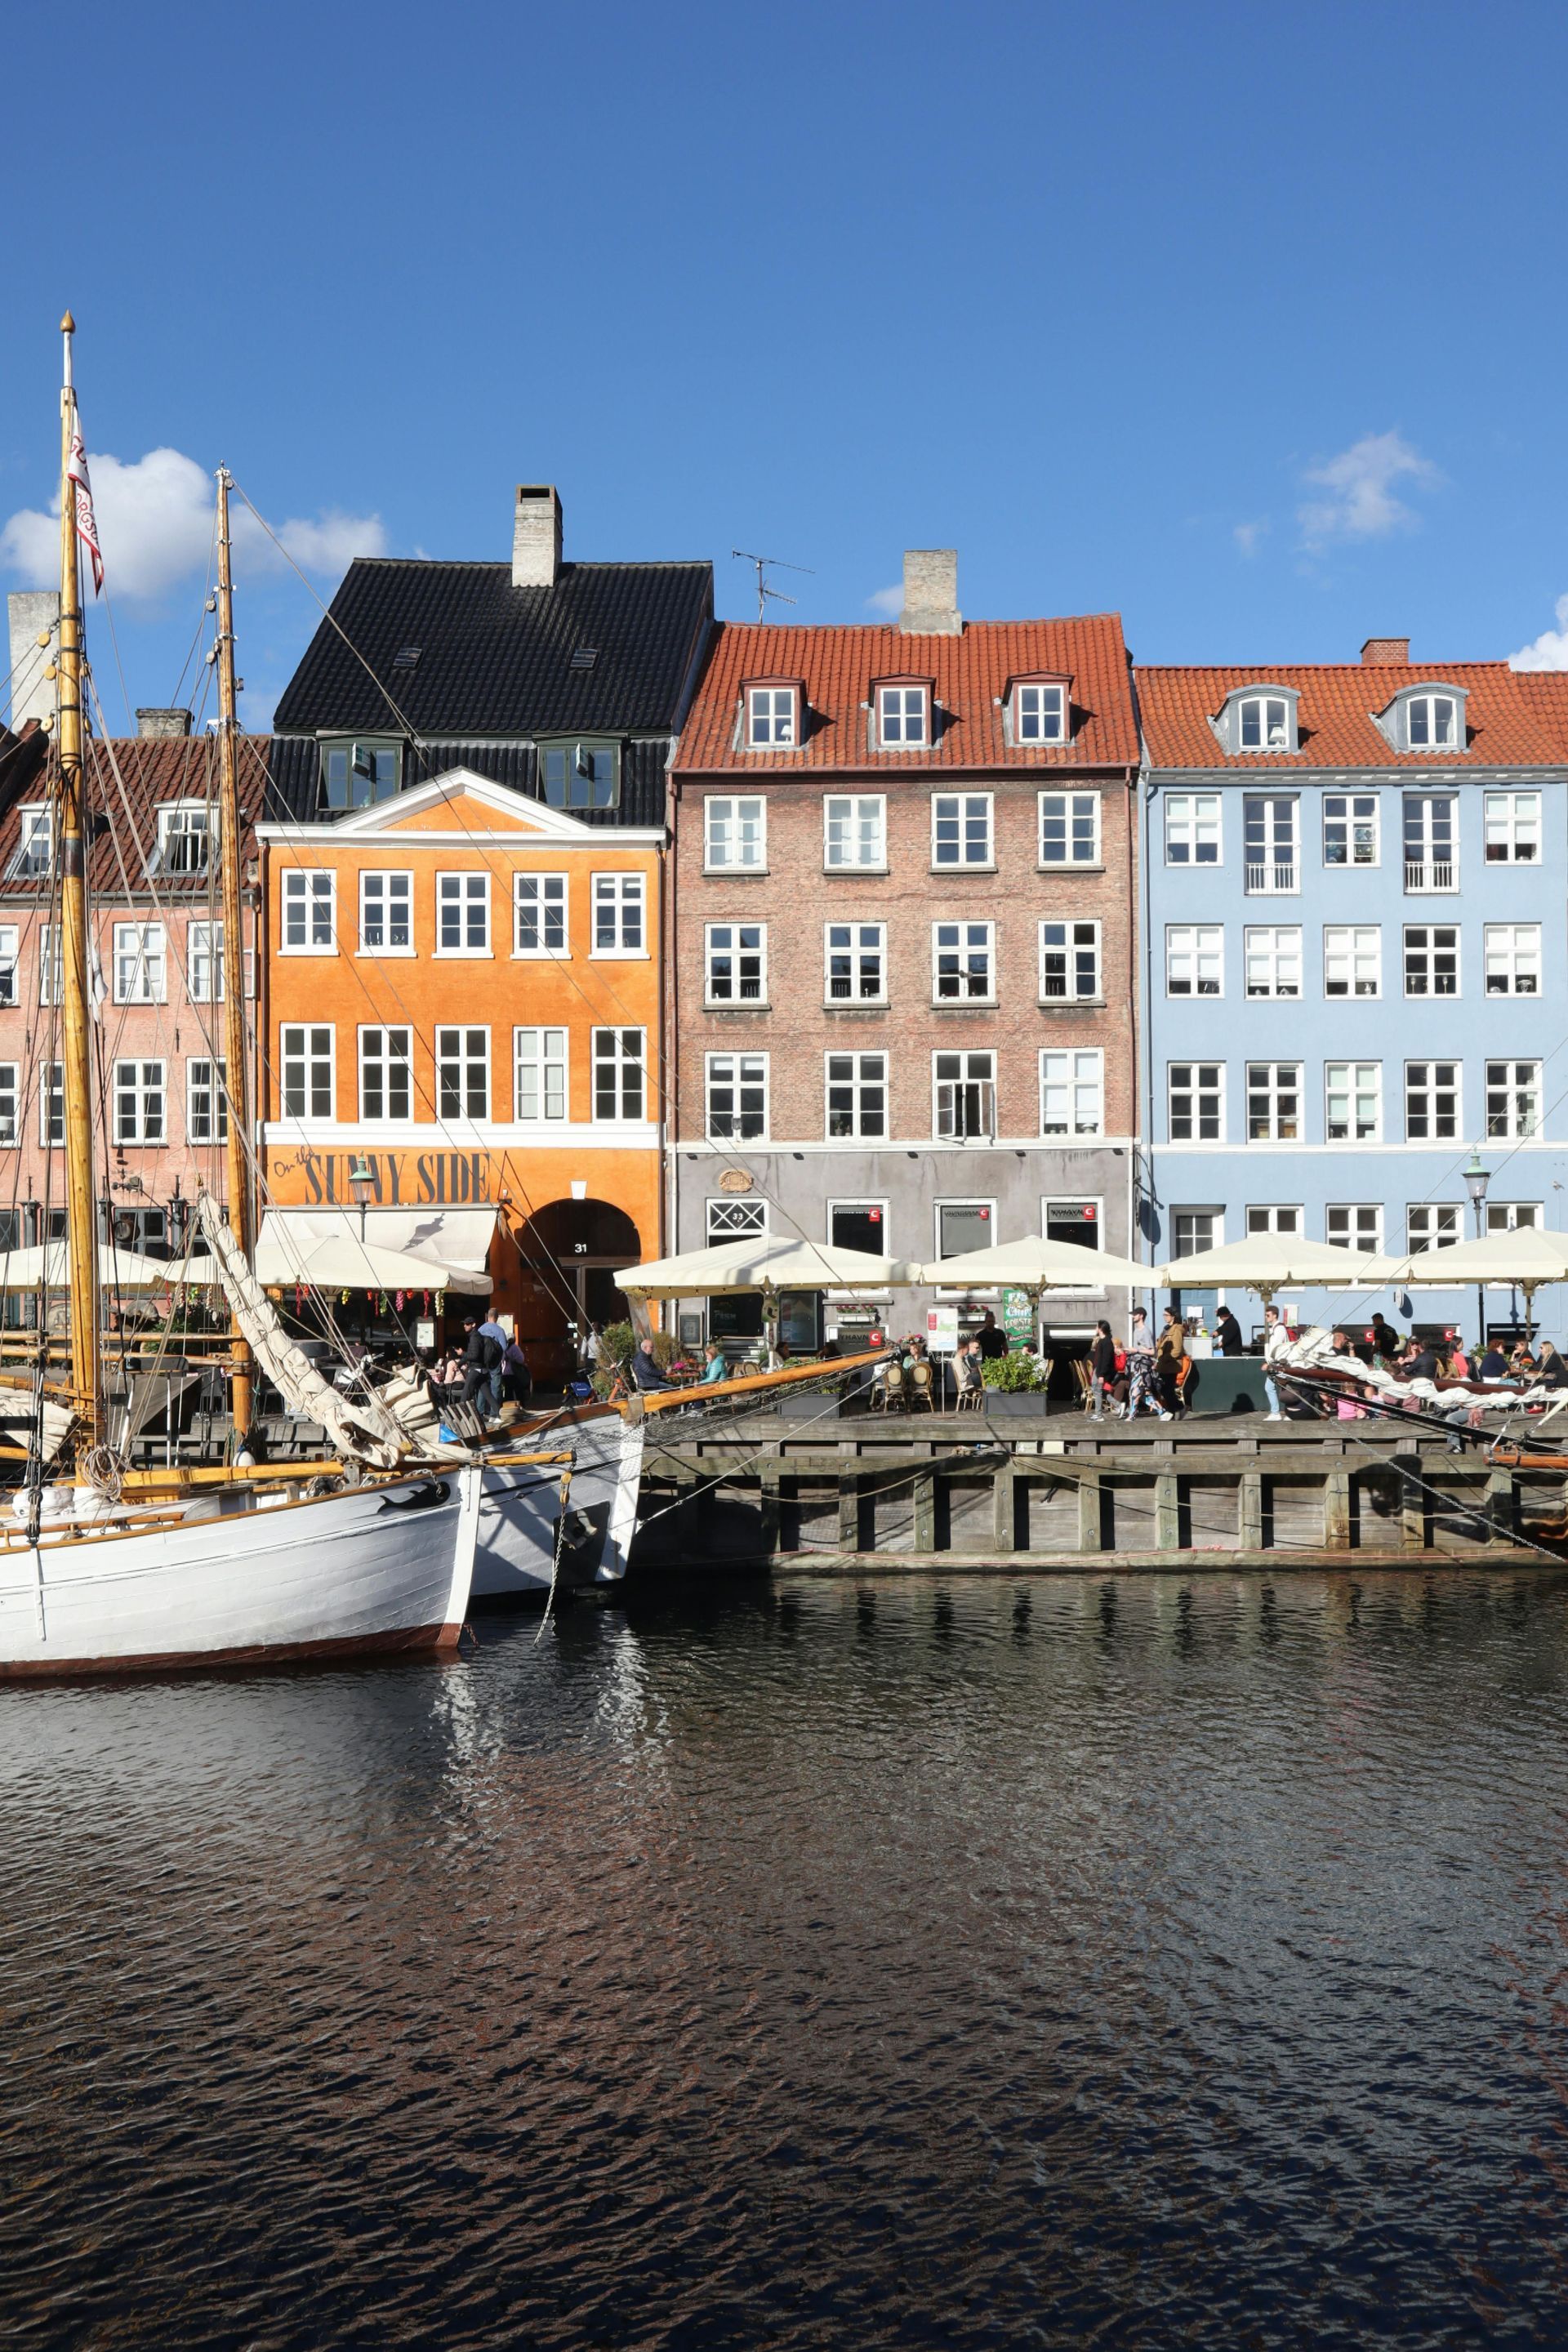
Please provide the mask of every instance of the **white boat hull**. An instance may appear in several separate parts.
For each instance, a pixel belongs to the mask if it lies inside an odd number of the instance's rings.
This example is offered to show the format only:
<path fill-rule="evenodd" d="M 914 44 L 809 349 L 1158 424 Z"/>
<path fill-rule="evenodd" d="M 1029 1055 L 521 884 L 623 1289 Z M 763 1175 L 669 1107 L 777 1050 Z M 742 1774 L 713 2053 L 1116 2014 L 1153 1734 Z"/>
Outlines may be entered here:
<path fill-rule="evenodd" d="M 129 1532 L 72 1533 L 46 1527 L 36 1547 L 16 1539 L 0 1554 L 0 1678 L 286 1661 L 333 1654 L 450 1647 L 458 1640 L 468 1601 L 479 1508 L 479 1475 L 471 1470 L 432 1478 L 429 1474 L 296 1503 L 281 1502 Z"/>
<path fill-rule="evenodd" d="M 624 1579 L 635 1524 L 645 1433 L 614 1413 L 550 1426 L 538 1433 L 538 1446 L 572 1452 L 573 1463 L 566 1497 L 567 1527 L 561 1563 L 561 1582 L 569 1587 L 612 1584 Z M 475 1600 L 500 1600 L 549 1591 L 555 1563 L 561 1511 L 561 1473 L 548 1465 L 485 1465 L 473 1584 Z"/>

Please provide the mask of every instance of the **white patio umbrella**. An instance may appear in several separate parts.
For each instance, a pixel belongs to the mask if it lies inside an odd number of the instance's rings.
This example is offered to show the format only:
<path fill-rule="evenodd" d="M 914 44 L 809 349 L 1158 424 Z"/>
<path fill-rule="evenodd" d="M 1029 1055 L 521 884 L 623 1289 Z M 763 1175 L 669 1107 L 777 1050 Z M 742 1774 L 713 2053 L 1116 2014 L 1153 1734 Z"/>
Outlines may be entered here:
<path fill-rule="evenodd" d="M 1482 1289 L 1489 1284 L 1510 1286 L 1524 1292 L 1526 1330 L 1533 1325 L 1533 1295 L 1539 1286 L 1568 1280 L 1568 1236 L 1527 1226 L 1511 1231 L 1499 1231 L 1444 1248 L 1376 1261 L 1384 1283 L 1389 1287 L 1460 1287 L 1473 1283 Z M 1479 1310 L 1484 1323 L 1484 1301 Z"/>
<path fill-rule="evenodd" d="M 1156 1279 L 1155 1269 L 1109 1252 L 1096 1251 L 1036 1235 L 1027 1235 L 998 1245 L 927 1263 L 919 1272 L 923 1282 L 945 1287 L 1016 1287 L 1033 1291 L 1149 1287 Z"/>
<path fill-rule="evenodd" d="M 1367 1286 L 1366 1265 L 1374 1262 L 1353 1252 L 1291 1235 L 1261 1234 L 1168 1262 L 1152 1271 L 1149 1278 L 1174 1290 L 1234 1286 L 1252 1289 L 1268 1300 L 1279 1290 L 1300 1287 L 1350 1289 Z"/>
<path fill-rule="evenodd" d="M 99 1280 L 103 1291 L 159 1290 L 187 1283 L 216 1280 L 216 1266 L 210 1257 L 165 1261 L 148 1257 L 132 1250 L 99 1244 Z M 68 1246 L 63 1238 L 0 1254 L 0 1291 L 31 1291 L 42 1285 L 47 1289 L 69 1288 Z"/>
<path fill-rule="evenodd" d="M 616 1276 L 616 1286 L 629 1297 L 667 1299 L 734 1293 L 841 1289 L 866 1292 L 909 1286 L 921 1279 L 921 1269 L 899 1259 L 797 1239 L 759 1237 L 718 1245 L 620 1270 Z"/>

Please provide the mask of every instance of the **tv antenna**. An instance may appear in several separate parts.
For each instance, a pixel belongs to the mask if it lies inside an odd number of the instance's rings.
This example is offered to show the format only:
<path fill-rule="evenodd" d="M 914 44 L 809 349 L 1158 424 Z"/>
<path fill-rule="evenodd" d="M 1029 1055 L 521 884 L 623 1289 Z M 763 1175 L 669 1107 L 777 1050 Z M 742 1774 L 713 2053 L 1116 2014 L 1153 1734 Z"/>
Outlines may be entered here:
<path fill-rule="evenodd" d="M 755 566 L 757 576 L 758 618 L 761 623 L 766 619 L 766 606 L 768 600 L 781 602 L 793 605 L 796 604 L 796 599 L 768 585 L 764 577 L 765 568 L 782 568 L 814 576 L 813 569 L 743 551 L 732 549 L 731 555 L 733 560 L 743 560 Z"/>

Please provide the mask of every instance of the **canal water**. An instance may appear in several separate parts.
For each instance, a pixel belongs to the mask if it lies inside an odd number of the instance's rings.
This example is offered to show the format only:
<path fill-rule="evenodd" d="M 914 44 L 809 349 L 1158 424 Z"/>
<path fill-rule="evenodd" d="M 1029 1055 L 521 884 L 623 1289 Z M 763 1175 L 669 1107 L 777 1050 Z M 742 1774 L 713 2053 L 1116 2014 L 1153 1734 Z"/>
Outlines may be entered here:
<path fill-rule="evenodd" d="M 573 1611 L 536 1645 L 537 1620 L 490 1622 L 463 1663 L 0 1693 L 0 2336 L 9 2347 L 638 2347 L 1560 2346 L 1568 2322 L 1568 1579 L 1542 1573 L 799 1582 Z"/>

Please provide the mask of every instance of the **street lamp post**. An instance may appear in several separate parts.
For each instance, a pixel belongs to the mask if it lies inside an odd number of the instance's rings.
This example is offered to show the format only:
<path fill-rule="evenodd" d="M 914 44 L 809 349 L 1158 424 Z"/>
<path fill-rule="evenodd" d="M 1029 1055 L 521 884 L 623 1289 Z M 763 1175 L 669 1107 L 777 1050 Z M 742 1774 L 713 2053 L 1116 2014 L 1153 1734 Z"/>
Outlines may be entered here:
<path fill-rule="evenodd" d="M 352 1198 L 360 1210 L 360 1237 L 363 1246 L 366 1238 L 366 1219 L 368 1203 L 375 1189 L 374 1172 L 367 1156 L 361 1154 L 351 1160 L 348 1174 Z"/>
<path fill-rule="evenodd" d="M 1478 1147 L 1474 1147 L 1468 1165 L 1464 1172 L 1464 1179 L 1474 1212 L 1477 1239 L 1484 1238 L 1484 1215 L 1490 1174 L 1480 1160 Z M 1485 1280 L 1477 1284 L 1479 1321 L 1478 1333 L 1480 1347 L 1484 1353 L 1487 1342 L 1485 1298 Z"/>

